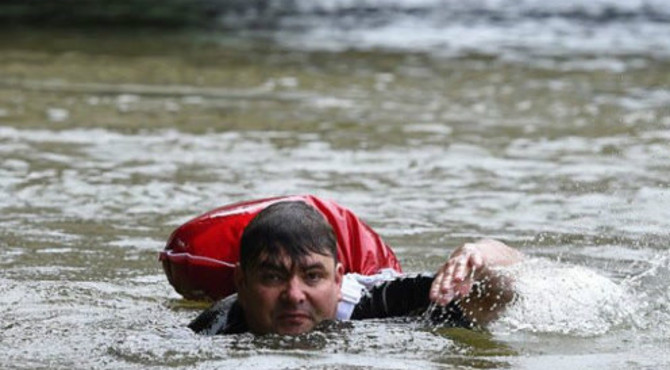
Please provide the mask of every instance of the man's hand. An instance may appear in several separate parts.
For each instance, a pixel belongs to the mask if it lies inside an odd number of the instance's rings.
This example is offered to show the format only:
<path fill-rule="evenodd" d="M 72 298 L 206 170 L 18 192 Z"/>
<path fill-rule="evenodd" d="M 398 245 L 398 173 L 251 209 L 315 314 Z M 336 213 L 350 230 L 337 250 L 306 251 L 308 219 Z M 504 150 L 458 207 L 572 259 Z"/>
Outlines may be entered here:
<path fill-rule="evenodd" d="M 447 305 L 452 300 L 467 296 L 470 292 L 475 281 L 475 276 L 479 270 L 487 268 L 484 257 L 479 249 L 477 249 L 473 243 L 467 243 L 455 250 L 452 254 L 449 259 L 438 271 L 431 287 L 430 294 L 430 299 L 438 304 L 442 306 Z"/>
<path fill-rule="evenodd" d="M 513 300 L 514 292 L 511 279 L 500 275 L 493 270 L 494 267 L 511 265 L 523 260 L 523 254 L 501 242 L 489 239 L 485 239 L 474 243 L 467 243 L 455 250 L 447 261 L 438 271 L 431 287 L 430 294 L 430 299 L 439 305 L 444 306 L 456 299 L 466 316 L 473 322 L 483 325 L 495 319 L 506 305 Z M 478 289 L 473 289 L 474 285 L 478 285 Z"/>

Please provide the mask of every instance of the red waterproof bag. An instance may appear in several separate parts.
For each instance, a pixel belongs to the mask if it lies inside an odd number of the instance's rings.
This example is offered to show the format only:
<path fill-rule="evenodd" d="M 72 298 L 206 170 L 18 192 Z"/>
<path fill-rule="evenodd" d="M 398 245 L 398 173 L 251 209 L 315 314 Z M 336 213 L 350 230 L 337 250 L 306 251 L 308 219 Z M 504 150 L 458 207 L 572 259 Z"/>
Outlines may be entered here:
<path fill-rule="evenodd" d="M 214 209 L 189 221 L 176 229 L 169 238 L 165 250 L 161 252 L 159 258 L 169 281 L 176 291 L 188 299 L 218 299 L 234 293 L 233 273 L 235 265 L 239 259 L 239 246 L 242 233 L 249 222 L 264 208 L 274 203 L 282 201 L 302 201 L 316 208 L 327 220 L 333 228 L 337 239 L 338 257 L 346 273 L 353 272 L 366 275 L 371 275 L 384 268 L 390 268 L 402 273 L 400 265 L 394 253 L 373 230 L 349 210 L 331 201 L 323 200 L 311 195 L 300 195 L 264 199 L 233 204 Z"/>

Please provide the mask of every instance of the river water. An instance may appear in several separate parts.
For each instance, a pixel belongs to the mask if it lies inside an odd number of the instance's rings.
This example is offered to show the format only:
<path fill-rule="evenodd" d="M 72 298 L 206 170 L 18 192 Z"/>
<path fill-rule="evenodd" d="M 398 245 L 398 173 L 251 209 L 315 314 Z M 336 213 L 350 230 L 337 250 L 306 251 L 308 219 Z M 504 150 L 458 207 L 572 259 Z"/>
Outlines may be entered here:
<path fill-rule="evenodd" d="M 2 368 L 332 368 L 587 368 L 652 369 L 670 366 L 670 292 L 667 282 L 670 275 L 670 7 L 664 1 L 600 0 L 585 6 L 576 1 L 544 2 L 481 1 L 466 5 L 448 1 L 325 1 L 292 3 L 292 12 L 270 9 L 264 27 L 254 27 L 230 15 L 221 19 L 227 30 L 68 30 L 13 28 L 0 31 L 0 347 Z M 344 323 L 298 338 L 237 336 L 201 338 L 184 327 L 207 303 L 183 301 L 169 286 L 156 256 L 172 230 L 186 220 L 222 204 L 266 196 L 308 193 L 335 200 L 355 211 L 393 245 L 407 272 L 434 271 L 456 245 L 482 237 L 499 238 L 529 254 L 529 260 L 509 271 L 517 277 L 520 298 L 487 333 L 427 327 L 420 322 L 380 321 Z"/>

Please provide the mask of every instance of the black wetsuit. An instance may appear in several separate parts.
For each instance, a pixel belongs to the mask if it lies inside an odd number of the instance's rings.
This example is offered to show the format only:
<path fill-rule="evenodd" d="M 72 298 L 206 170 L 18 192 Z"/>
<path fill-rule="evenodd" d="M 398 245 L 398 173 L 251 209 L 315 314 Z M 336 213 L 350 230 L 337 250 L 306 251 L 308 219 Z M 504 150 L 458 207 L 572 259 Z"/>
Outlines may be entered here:
<path fill-rule="evenodd" d="M 429 292 L 434 277 L 430 275 L 418 275 L 414 276 L 399 277 L 393 280 L 383 282 L 375 286 L 364 294 L 356 305 L 350 318 L 351 320 L 374 319 L 396 317 L 417 316 L 423 314 L 430 307 Z M 248 328 L 242 309 L 237 301 L 237 295 L 233 294 L 217 302 L 194 319 L 187 327 L 198 333 L 207 335 L 224 334 L 234 334 L 247 332 Z M 459 306 L 453 302 L 445 307 L 433 310 L 427 317 L 431 322 L 446 326 L 472 328 L 473 324 L 465 318 Z"/>

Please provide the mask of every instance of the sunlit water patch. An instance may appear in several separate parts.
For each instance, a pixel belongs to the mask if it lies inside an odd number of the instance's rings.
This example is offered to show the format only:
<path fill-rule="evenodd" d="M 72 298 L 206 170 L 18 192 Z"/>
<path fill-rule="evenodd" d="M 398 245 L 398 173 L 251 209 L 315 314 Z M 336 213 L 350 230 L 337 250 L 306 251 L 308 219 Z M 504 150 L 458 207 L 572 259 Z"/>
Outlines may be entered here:
<path fill-rule="evenodd" d="M 665 1 L 605 0 L 586 3 L 579 1 L 565 0 L 549 2 L 537 1 L 420 1 L 408 0 L 386 1 L 354 1 L 322 0 L 279 2 L 260 8 L 251 5 L 244 11 L 231 8 L 220 20 L 229 27 L 246 29 L 248 24 L 273 31 L 268 34 L 276 41 L 291 48 L 317 50 L 389 50 L 421 52 L 445 56 L 458 56 L 475 53 L 515 60 L 531 61 L 535 58 L 568 54 L 585 56 L 562 64 L 563 68 L 583 70 L 598 69 L 622 70 L 641 67 L 619 60 L 617 55 L 652 55 L 667 58 L 670 54 L 670 8 Z M 552 63 L 551 58 L 533 63 Z"/>

